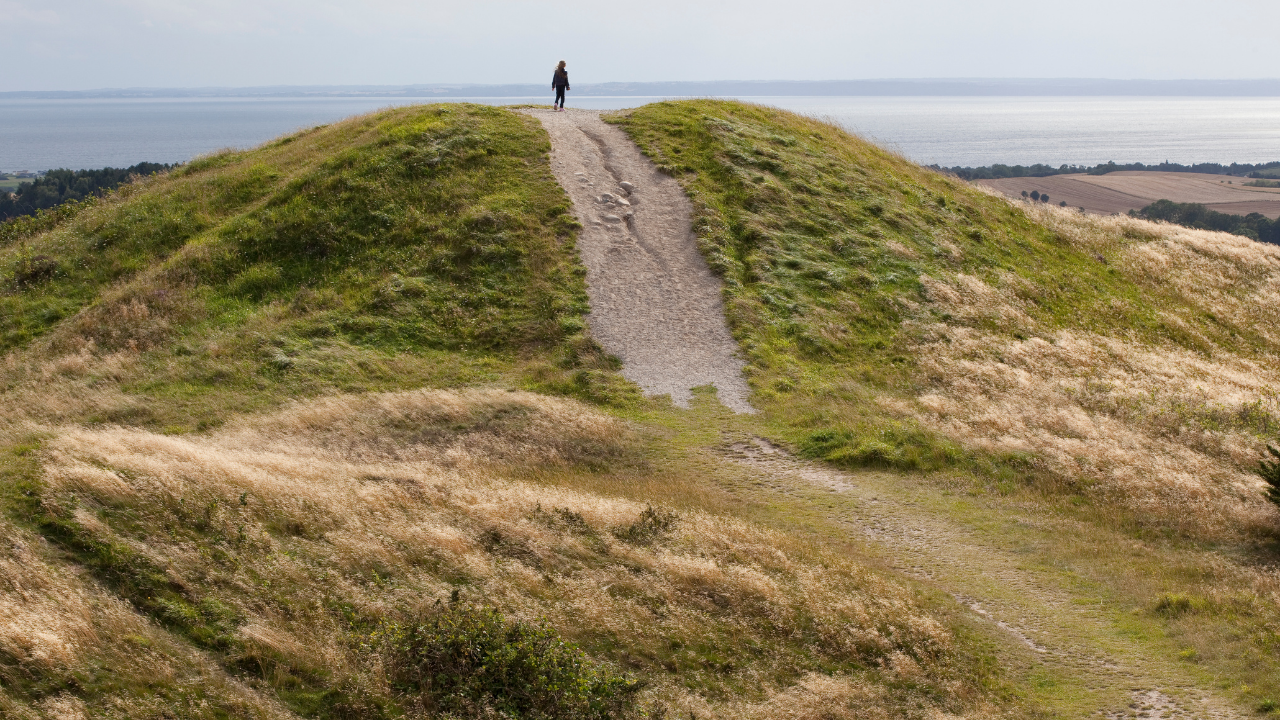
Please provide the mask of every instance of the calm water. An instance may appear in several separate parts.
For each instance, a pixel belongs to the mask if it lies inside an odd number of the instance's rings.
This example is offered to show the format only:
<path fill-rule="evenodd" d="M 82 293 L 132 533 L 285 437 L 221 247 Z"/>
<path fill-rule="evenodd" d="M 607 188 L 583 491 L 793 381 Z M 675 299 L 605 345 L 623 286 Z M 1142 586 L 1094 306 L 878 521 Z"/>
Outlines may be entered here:
<path fill-rule="evenodd" d="M 758 97 L 745 99 L 830 119 L 925 164 L 959 165 L 1020 164 L 1096 164 L 1106 162 L 1264 162 L 1280 160 L 1280 98 L 954 97 Z M 248 148 L 287 132 L 417 100 L 376 98 L 277 99 L 208 99 L 0 100 L 0 171 L 127 166 L 141 161 L 178 162 L 225 147 Z M 661 98 L 616 97 L 574 98 L 570 92 L 570 105 L 603 109 L 631 107 Z M 474 98 L 470 101 L 498 104 L 550 101 L 540 98 Z"/>

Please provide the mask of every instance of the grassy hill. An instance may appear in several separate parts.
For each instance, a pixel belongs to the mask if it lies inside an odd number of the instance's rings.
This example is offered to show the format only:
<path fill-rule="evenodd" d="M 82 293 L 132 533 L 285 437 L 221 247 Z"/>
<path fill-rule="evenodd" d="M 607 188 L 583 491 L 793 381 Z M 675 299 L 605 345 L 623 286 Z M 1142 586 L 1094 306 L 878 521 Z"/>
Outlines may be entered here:
<path fill-rule="evenodd" d="M 1236 237 L 1013 204 L 912 164 L 825 123 L 743 103 L 662 102 L 612 117 L 691 194 L 702 251 L 723 279 L 730 324 L 744 351 L 759 416 L 732 416 L 702 392 L 688 412 L 639 395 L 585 331 L 586 294 L 568 199 L 549 173 L 547 137 L 535 120 L 504 109 L 455 104 L 393 110 L 295 134 L 250 151 L 212 155 L 85 205 L 0 228 L 0 500 L 0 711 L 15 717 L 790 717 L 1074 717 L 1094 712 L 1098 696 L 1123 708 L 1128 687 L 1100 688 L 1080 663 L 1046 664 L 1019 639 L 973 613 L 945 576 L 921 579 L 850 522 L 860 501 L 761 478 L 728 459 L 734 446 L 762 436 L 962 525 L 1114 628 L 1115 637 L 1049 638 L 1112 647 L 1122 639 L 1167 677 L 1260 707 L 1279 694 L 1275 513 L 1249 473 L 1278 424 L 1275 314 L 1280 251 Z"/>
<path fill-rule="evenodd" d="M 4 552 L 0 565 L 0 708 L 11 717 L 490 717 L 495 711 L 517 717 L 774 716 L 782 707 L 845 716 L 987 713 L 1016 702 L 995 671 L 987 641 L 949 601 L 800 526 L 779 529 L 776 513 L 741 512 L 745 503 L 699 470 L 698 435 L 663 429 L 691 416 L 640 398 L 584 332 L 585 290 L 567 198 L 550 175 L 547 138 L 534 120 L 502 109 L 450 104 L 395 110 L 299 133 L 250 151 L 215 155 L 131 185 L 104 200 L 3 227 L 0 392 L 9 411 L 0 423 Z M 725 416 L 704 401 L 695 418 L 708 429 Z"/>

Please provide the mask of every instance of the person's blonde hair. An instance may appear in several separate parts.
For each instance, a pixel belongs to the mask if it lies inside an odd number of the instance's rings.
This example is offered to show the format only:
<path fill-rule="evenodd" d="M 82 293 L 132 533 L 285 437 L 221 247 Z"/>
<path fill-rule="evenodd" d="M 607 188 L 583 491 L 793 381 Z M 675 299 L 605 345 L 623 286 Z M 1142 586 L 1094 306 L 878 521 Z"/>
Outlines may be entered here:
<path fill-rule="evenodd" d="M 565 68 L 566 64 L 566 61 L 562 60 L 558 63 L 557 69 L 561 69 Z"/>

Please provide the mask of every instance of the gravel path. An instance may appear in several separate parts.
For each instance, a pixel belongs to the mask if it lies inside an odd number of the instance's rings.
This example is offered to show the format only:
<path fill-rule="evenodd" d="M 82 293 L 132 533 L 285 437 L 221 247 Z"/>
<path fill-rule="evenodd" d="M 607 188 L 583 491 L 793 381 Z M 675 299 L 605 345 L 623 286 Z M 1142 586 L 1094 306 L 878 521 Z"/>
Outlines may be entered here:
<path fill-rule="evenodd" d="M 586 268 L 591 311 L 587 319 L 593 335 L 605 350 L 622 360 L 622 374 L 650 395 L 669 395 L 678 406 L 687 407 L 694 387 L 714 385 L 720 402 L 736 412 L 753 413 L 737 347 L 725 323 L 720 284 L 698 251 L 691 227 L 692 206 L 676 181 L 658 171 L 621 130 L 603 122 L 597 112 L 582 110 L 553 111 L 533 109 L 524 111 L 540 120 L 552 139 L 552 170 L 573 201 L 574 212 L 584 227 L 577 244 Z"/>

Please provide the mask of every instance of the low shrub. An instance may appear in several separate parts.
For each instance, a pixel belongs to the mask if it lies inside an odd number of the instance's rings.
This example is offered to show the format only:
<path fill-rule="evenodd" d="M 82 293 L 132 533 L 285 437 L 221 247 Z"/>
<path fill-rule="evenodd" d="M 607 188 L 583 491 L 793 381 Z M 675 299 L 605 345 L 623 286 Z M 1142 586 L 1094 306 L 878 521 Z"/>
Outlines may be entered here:
<path fill-rule="evenodd" d="M 616 538 L 625 542 L 642 545 L 649 544 L 670 533 L 674 527 L 677 517 L 674 513 L 662 510 L 656 510 L 650 505 L 644 510 L 636 521 L 628 526 L 613 529 L 613 533 Z"/>
<path fill-rule="evenodd" d="M 1262 459 L 1256 472 L 1268 485 L 1266 492 L 1267 498 L 1273 503 L 1280 505 L 1280 449 L 1268 444 L 1267 451 L 1273 460 Z"/>
<path fill-rule="evenodd" d="M 640 717 L 632 699 L 642 684 L 591 662 L 580 648 L 563 640 L 545 623 L 509 622 L 495 609 L 452 603 L 425 618 L 407 625 L 387 624 L 380 629 L 376 640 L 391 684 L 427 713 L 487 717 L 494 713 L 502 717 L 536 720 L 586 720 Z"/>
<path fill-rule="evenodd" d="M 1199 603 L 1191 598 L 1181 594 L 1166 594 L 1158 598 L 1153 608 L 1156 614 L 1172 618 L 1195 612 L 1198 608 Z"/>

